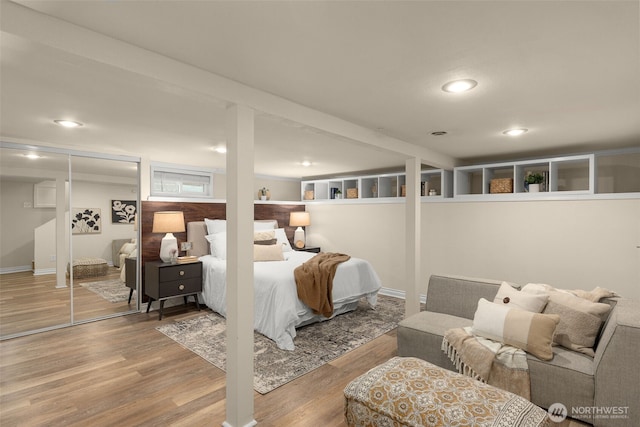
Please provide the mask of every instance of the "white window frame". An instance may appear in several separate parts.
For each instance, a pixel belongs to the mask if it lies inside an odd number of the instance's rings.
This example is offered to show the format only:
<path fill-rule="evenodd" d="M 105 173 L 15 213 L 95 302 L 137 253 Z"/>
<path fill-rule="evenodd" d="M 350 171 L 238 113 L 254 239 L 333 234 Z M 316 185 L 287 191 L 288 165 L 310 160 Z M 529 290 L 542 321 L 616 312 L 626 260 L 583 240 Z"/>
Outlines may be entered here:
<path fill-rule="evenodd" d="M 173 198 L 202 199 L 214 199 L 213 181 L 215 169 L 160 163 L 151 163 L 150 168 L 150 197 Z M 156 189 L 156 174 L 160 174 L 171 175 L 174 179 L 175 183 L 178 187 L 176 191 L 165 191 Z M 196 192 L 184 191 L 184 186 L 189 180 L 194 179 L 204 185 L 204 192 Z"/>

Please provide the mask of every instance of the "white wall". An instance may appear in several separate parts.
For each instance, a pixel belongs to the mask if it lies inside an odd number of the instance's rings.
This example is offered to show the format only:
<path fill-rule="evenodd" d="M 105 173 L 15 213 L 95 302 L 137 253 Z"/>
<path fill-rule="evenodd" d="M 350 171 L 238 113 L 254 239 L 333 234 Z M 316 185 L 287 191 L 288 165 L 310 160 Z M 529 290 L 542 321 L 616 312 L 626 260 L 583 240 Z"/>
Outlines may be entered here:
<path fill-rule="evenodd" d="M 640 245 L 640 199 L 620 200 L 486 202 L 422 203 L 422 280 L 425 289 L 431 273 L 462 275 L 504 280 L 525 284 L 529 282 L 548 283 L 556 287 L 590 289 L 599 286 L 614 290 L 625 296 L 640 299 L 640 250 L 636 246 Z M 370 260 L 386 287 L 405 291 L 404 268 L 404 204 L 308 204 L 307 209 L 311 214 L 312 225 L 307 228 L 308 245 L 321 245 L 323 250 L 343 252 Z"/>

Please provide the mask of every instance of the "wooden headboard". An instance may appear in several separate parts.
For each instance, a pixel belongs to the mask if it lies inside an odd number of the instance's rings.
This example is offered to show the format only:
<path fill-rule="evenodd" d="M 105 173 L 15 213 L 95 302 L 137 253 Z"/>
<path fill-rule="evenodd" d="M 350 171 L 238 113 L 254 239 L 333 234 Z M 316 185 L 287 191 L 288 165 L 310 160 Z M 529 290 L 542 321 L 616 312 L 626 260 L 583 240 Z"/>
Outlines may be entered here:
<path fill-rule="evenodd" d="M 226 219 L 226 203 L 168 202 L 142 201 L 140 210 L 139 223 L 141 230 L 141 239 L 139 252 L 141 256 L 142 276 L 141 288 L 144 302 L 149 299 L 144 292 L 144 262 L 159 260 L 160 245 L 163 234 L 152 232 L 154 213 L 160 211 L 182 211 L 184 215 L 185 225 L 190 222 L 201 221 L 205 218 L 214 219 Z M 254 220 L 261 220 L 277 219 L 279 228 L 284 228 L 288 239 L 292 240 L 296 227 L 289 227 L 289 217 L 291 212 L 305 210 L 305 205 L 269 204 L 254 204 Z M 186 232 L 174 233 L 179 243 L 186 241 Z"/>
<path fill-rule="evenodd" d="M 217 219 L 226 219 L 226 203 L 167 202 L 142 201 L 141 205 L 139 222 L 141 229 L 141 248 L 142 263 L 159 259 L 160 244 L 163 234 L 152 233 L 153 219 L 154 213 L 160 211 L 183 211 L 185 223 L 204 220 L 204 218 Z M 289 227 L 289 216 L 291 212 L 305 210 L 305 205 L 272 204 L 254 204 L 254 220 L 265 220 L 274 219 L 278 221 L 279 228 L 284 228 L 286 234 L 291 242 L 296 227 Z M 181 233 L 174 233 L 179 243 L 187 240 L 186 232 Z"/>

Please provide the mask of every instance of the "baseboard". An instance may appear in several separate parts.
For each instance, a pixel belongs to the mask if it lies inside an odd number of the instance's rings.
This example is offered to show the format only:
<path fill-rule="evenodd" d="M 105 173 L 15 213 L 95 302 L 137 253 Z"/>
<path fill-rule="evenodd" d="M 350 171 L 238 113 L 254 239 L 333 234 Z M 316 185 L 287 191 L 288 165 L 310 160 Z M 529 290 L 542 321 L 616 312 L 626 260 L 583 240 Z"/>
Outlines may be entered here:
<path fill-rule="evenodd" d="M 35 276 L 50 274 L 56 274 L 56 268 L 48 268 L 46 269 L 37 269 L 33 270 L 34 277 Z"/>
<path fill-rule="evenodd" d="M 383 295 L 397 298 L 402 299 L 406 299 L 406 292 L 404 291 L 390 288 L 382 287 L 380 291 L 379 290 L 379 294 Z M 422 304 L 426 303 L 426 295 L 422 294 L 421 294 L 419 298 L 420 298 L 420 303 Z"/>
<path fill-rule="evenodd" d="M 21 272 L 31 271 L 32 269 L 30 265 L 27 265 L 23 266 L 18 266 L 10 267 L 0 268 L 0 275 L 4 274 L 8 274 L 12 273 Z"/>

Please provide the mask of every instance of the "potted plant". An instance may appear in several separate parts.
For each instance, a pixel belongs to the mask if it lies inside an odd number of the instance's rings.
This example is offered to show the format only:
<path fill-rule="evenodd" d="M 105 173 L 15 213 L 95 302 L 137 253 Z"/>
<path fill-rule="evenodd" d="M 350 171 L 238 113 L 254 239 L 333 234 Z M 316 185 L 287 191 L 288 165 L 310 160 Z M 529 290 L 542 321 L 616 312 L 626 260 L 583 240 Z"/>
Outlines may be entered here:
<path fill-rule="evenodd" d="M 342 193 L 340 189 L 336 189 L 335 194 L 335 198 L 337 199 L 341 199 L 342 197 Z"/>
<path fill-rule="evenodd" d="M 525 178 L 525 181 L 528 185 L 528 191 L 531 192 L 539 192 L 540 190 L 540 184 L 543 182 L 544 178 L 542 174 L 537 172 L 529 172 Z"/>
<path fill-rule="evenodd" d="M 267 200 L 267 195 L 269 191 L 266 187 L 262 187 L 259 191 L 260 199 L 263 200 Z"/>

